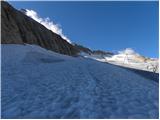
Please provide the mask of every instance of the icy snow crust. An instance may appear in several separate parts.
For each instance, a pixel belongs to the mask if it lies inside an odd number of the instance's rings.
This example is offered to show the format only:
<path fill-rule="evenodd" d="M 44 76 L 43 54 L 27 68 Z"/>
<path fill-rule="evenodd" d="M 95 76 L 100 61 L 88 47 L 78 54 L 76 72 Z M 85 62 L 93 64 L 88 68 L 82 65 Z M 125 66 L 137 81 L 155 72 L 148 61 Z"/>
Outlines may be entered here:
<path fill-rule="evenodd" d="M 58 54 L 44 49 L 37 46 L 25 45 L 2 45 L 2 99 L 2 118 L 158 118 L 158 83 L 151 80 L 146 79 L 135 73 L 126 69 L 122 68 L 112 65 L 84 58 L 75 58 L 63 55 Z"/>

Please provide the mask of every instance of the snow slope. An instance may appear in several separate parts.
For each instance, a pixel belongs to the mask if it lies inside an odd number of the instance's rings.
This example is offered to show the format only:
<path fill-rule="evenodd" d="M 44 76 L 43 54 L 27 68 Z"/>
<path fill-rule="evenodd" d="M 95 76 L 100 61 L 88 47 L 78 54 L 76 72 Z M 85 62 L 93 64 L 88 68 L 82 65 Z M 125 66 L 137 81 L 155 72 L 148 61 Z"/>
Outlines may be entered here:
<path fill-rule="evenodd" d="M 33 45 L 2 45 L 2 92 L 2 118 L 158 118 L 158 83 L 149 79 L 143 77 L 129 70 L 105 63 L 99 62 L 91 59 L 81 58 L 76 58 L 58 54 Z"/>

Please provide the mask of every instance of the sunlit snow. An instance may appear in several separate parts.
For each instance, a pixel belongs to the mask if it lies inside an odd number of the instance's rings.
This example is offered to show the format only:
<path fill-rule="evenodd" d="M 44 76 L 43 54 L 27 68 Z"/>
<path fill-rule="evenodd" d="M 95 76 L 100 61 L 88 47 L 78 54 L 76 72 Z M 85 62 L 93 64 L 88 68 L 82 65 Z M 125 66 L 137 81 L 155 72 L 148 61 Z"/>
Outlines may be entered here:
<path fill-rule="evenodd" d="M 152 118 L 158 118 L 158 83 L 150 79 L 145 78 L 129 70 L 113 65 L 96 61 L 94 60 L 81 57 L 76 58 L 58 54 L 33 45 L 2 45 L 2 85 L 1 87 L 2 91 L 2 95 L 1 99 L 2 103 L 2 118 L 145 118 L 143 119 Z"/>

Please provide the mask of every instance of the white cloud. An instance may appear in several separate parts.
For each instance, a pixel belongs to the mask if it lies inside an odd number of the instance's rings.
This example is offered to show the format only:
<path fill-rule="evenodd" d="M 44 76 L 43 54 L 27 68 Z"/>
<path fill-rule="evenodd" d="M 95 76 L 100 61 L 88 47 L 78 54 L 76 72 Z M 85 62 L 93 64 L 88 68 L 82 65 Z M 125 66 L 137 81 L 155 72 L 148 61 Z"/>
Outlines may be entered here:
<path fill-rule="evenodd" d="M 33 19 L 38 22 L 45 26 L 46 28 L 54 32 L 55 33 L 56 33 L 62 37 L 62 38 L 66 40 L 70 43 L 72 42 L 63 34 L 62 29 L 61 29 L 59 24 L 56 24 L 52 21 L 51 21 L 49 17 L 45 18 L 42 18 L 38 16 L 37 12 L 33 11 L 35 10 L 30 10 L 26 9 L 26 13 L 25 14 Z"/>
<path fill-rule="evenodd" d="M 139 54 L 135 52 L 132 48 L 126 48 L 125 50 L 119 51 L 118 52 L 119 54 L 123 54 L 134 55 L 132 54 L 136 55 L 140 55 Z"/>

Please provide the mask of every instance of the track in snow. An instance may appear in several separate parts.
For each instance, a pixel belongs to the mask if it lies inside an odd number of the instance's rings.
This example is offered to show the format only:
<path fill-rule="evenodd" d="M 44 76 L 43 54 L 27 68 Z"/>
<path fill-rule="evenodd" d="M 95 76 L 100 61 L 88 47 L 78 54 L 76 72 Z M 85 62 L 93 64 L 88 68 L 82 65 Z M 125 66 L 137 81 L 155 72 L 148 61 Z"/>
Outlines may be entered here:
<path fill-rule="evenodd" d="M 147 79 L 129 70 L 125 69 L 112 65 L 103 63 L 88 59 L 70 57 L 61 55 L 48 51 L 36 46 L 10 45 L 2 45 L 2 118 L 145 118 L 158 118 L 158 83 Z"/>

